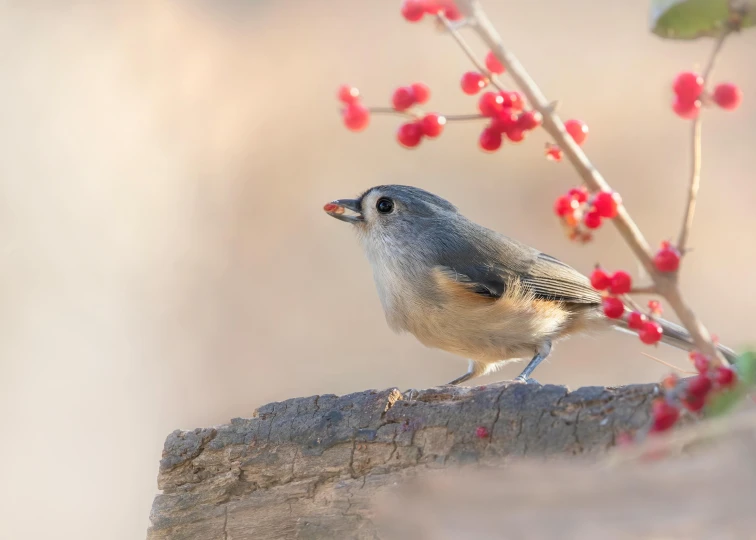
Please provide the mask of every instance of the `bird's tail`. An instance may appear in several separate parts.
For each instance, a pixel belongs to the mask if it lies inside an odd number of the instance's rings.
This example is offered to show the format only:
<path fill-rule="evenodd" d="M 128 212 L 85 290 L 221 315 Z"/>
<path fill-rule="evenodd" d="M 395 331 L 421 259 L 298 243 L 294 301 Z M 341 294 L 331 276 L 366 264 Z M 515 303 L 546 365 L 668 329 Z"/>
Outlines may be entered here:
<path fill-rule="evenodd" d="M 691 336 L 683 327 L 662 319 L 654 319 L 662 328 L 663 333 L 661 341 L 682 350 L 690 351 L 695 349 Z M 733 350 L 723 345 L 717 344 L 716 346 L 719 351 L 727 360 L 731 365 L 738 356 Z M 626 321 L 622 319 L 612 319 L 611 321 L 615 329 L 627 333 L 637 334 L 635 331 L 629 328 Z"/>

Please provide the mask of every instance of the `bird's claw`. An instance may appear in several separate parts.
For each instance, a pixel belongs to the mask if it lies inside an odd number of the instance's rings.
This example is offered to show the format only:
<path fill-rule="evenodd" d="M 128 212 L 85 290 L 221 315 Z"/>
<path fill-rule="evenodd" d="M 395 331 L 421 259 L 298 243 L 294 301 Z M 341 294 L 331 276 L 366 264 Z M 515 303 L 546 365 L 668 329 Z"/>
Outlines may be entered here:
<path fill-rule="evenodd" d="M 532 378 L 520 376 L 519 376 L 514 379 L 514 382 L 522 383 L 532 385 L 542 385 L 538 381 Z"/>

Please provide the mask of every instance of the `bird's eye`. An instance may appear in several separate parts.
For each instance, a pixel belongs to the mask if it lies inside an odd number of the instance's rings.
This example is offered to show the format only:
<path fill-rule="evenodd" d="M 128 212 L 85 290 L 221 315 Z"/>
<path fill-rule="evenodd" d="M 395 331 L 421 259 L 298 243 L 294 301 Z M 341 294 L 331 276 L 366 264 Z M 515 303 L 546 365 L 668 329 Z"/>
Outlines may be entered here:
<path fill-rule="evenodd" d="M 379 199 L 376 203 L 376 208 L 380 214 L 387 214 L 392 212 L 394 208 L 394 204 L 392 200 L 384 197 Z"/>

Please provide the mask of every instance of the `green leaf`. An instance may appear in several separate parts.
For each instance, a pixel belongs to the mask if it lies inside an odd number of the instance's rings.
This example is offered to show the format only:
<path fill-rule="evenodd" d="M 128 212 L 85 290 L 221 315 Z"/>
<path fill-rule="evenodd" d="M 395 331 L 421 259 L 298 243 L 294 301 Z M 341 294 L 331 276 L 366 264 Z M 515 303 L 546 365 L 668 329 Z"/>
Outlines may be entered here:
<path fill-rule="evenodd" d="M 756 382 L 756 352 L 752 351 L 749 351 L 742 354 L 735 362 L 735 366 L 741 380 L 748 385 L 753 386 Z"/>
<path fill-rule="evenodd" d="M 665 39 L 690 40 L 708 36 L 717 36 L 731 15 L 730 4 L 736 7 L 746 9 L 746 15 L 741 21 L 740 28 L 746 28 L 756 25 L 756 0 L 651 0 L 650 13 L 651 30 L 655 34 Z"/>
<path fill-rule="evenodd" d="M 739 356 L 735 363 L 735 368 L 738 374 L 738 383 L 732 388 L 723 392 L 718 393 L 712 396 L 706 406 L 705 416 L 710 417 L 720 416 L 728 412 L 750 393 L 756 383 L 756 353 L 750 351 Z"/>

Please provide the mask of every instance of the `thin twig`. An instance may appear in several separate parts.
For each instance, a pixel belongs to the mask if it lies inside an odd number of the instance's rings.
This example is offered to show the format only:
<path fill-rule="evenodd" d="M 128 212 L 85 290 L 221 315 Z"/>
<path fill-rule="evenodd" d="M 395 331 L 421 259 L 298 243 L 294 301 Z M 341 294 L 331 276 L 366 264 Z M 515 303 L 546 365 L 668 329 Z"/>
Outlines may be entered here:
<path fill-rule="evenodd" d="M 408 111 L 399 111 L 390 107 L 370 107 L 369 110 L 371 114 L 379 114 L 394 115 L 411 118 L 419 119 L 423 117 L 425 113 L 419 112 L 419 113 Z M 450 115 L 439 114 L 439 116 L 443 116 L 447 122 L 478 120 L 487 119 L 482 114 Z"/>
<path fill-rule="evenodd" d="M 471 48 L 459 31 L 459 29 L 441 13 L 437 13 L 438 20 L 445 26 L 447 30 L 455 40 L 462 50 L 478 71 L 486 76 L 486 77 L 495 88 L 500 91 L 506 91 L 494 73 L 490 72 L 484 64 L 480 62 Z M 472 23 L 475 19 L 468 19 L 468 25 Z"/>
<path fill-rule="evenodd" d="M 686 209 L 682 227 L 677 244 L 677 248 L 682 255 L 686 254 L 686 246 L 693 223 L 700 184 L 701 170 L 701 117 L 699 113 L 693 122 L 692 127 L 692 147 L 691 152 L 692 156 L 691 171 Z M 714 67 L 718 54 L 731 30 L 730 26 L 725 26 L 721 34 L 717 39 L 702 76 L 705 88 L 709 77 Z"/>
<path fill-rule="evenodd" d="M 505 68 L 535 110 L 541 113 L 543 120 L 543 127 L 554 140 L 574 167 L 585 184 L 593 191 L 612 191 L 608 183 L 590 161 L 582 149 L 566 131 L 564 124 L 555 111 L 551 110 L 549 101 L 524 67 L 514 55 L 504 47 L 501 37 L 482 9 L 478 0 L 457 0 L 457 5 L 462 7 L 463 11 L 470 14 L 471 26 Z M 660 295 L 664 297 L 677 315 L 681 323 L 690 334 L 696 349 L 710 357 L 724 361 L 713 343 L 708 331 L 682 297 L 677 284 L 676 275 L 658 272 L 655 267 L 650 246 L 640 230 L 628 213 L 624 205 L 619 205 L 618 214 L 612 221 L 621 235 L 654 283 Z"/>
<path fill-rule="evenodd" d="M 689 375 L 696 375 L 696 372 L 691 371 L 687 371 L 674 365 L 653 356 L 645 352 L 641 352 L 641 354 L 657 362 L 675 370 L 681 373 Z"/>
<path fill-rule="evenodd" d="M 621 299 L 625 304 L 629 306 L 635 311 L 643 314 L 643 310 L 638 303 L 627 294 L 623 294 L 625 295 L 621 295 Z"/>
<path fill-rule="evenodd" d="M 641 287 L 636 287 L 631 290 L 629 294 L 633 294 L 652 295 L 658 294 L 656 287 L 652 285 Z"/>

